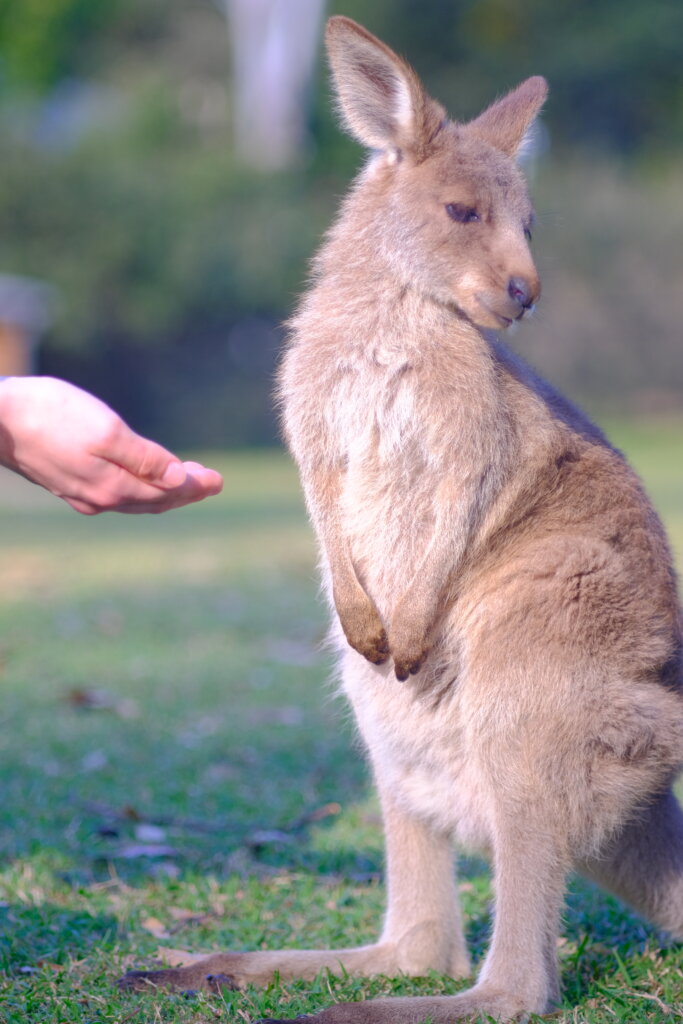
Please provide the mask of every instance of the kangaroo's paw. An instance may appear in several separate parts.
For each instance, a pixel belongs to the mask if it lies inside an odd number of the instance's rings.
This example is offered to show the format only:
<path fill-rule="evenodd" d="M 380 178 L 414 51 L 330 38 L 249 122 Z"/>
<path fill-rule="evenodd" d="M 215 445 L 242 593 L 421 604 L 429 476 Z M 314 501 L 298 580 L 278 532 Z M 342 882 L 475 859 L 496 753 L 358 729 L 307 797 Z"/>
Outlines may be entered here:
<path fill-rule="evenodd" d="M 402 682 L 407 680 L 409 676 L 417 674 L 421 668 L 428 654 L 428 650 L 420 650 L 422 651 L 412 653 L 398 652 L 394 653 L 394 668 L 396 679 Z"/>
<path fill-rule="evenodd" d="M 382 621 L 376 608 L 368 597 L 362 602 L 354 602 L 338 609 L 340 620 L 347 640 L 351 647 L 373 664 L 383 664 L 389 656 L 389 645 L 387 635 Z"/>
<path fill-rule="evenodd" d="M 400 635 L 394 636 L 393 631 L 390 637 L 390 646 L 394 664 L 394 670 L 396 677 L 399 681 L 406 681 L 410 676 L 418 673 L 427 657 L 430 649 L 430 643 L 422 636 L 413 636 L 403 631 Z"/>
<path fill-rule="evenodd" d="M 397 605 L 392 616 L 389 632 L 389 645 L 394 663 L 395 678 L 403 682 L 420 670 L 431 649 L 432 641 L 431 635 L 432 631 L 430 620 L 423 615 L 418 608 L 411 607 L 409 599 L 404 597 Z"/>

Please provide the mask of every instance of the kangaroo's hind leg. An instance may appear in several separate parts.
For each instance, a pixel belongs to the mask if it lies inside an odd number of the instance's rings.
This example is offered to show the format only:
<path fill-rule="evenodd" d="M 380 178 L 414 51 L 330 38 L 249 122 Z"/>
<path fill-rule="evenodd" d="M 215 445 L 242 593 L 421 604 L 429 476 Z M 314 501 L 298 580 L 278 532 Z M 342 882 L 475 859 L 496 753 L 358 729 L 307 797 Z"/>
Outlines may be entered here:
<path fill-rule="evenodd" d="M 584 875 L 615 894 L 656 925 L 668 932 L 676 939 L 683 940 L 683 811 L 670 788 L 655 796 L 634 815 L 599 855 L 583 861 L 576 868 Z"/>
<path fill-rule="evenodd" d="M 406 974 L 416 976 L 435 970 L 457 976 L 469 974 L 469 963 L 461 927 L 454 877 L 452 844 L 449 837 L 433 830 L 413 817 L 403 813 L 387 795 L 383 800 L 386 835 L 386 863 L 388 906 L 383 932 L 378 942 L 361 947 L 333 950 L 286 950 L 218 953 L 183 966 L 154 971 L 131 971 L 119 983 L 123 988 L 140 989 L 152 984 L 179 989 L 217 989 L 222 986 L 241 988 L 248 984 L 265 985 L 277 974 L 283 979 L 313 979 L 322 969 L 357 976 Z"/>
<path fill-rule="evenodd" d="M 450 837 L 435 831 L 402 810 L 380 783 L 380 791 L 385 829 L 386 861 L 387 909 L 380 944 L 392 949 L 396 973 L 418 976 L 433 970 L 456 977 L 466 977 L 470 972 L 470 961 L 465 942 L 455 881 L 453 848 Z"/>
<path fill-rule="evenodd" d="M 528 804 L 510 808 L 498 806 L 495 816 L 494 861 L 496 899 L 494 929 L 491 944 L 477 982 L 472 988 L 453 996 L 394 998 L 335 1004 L 312 1017 L 316 1024 L 422 1024 L 428 1020 L 435 1024 L 452 1024 L 459 1020 L 493 1019 L 506 1021 L 537 1013 L 546 1013 L 558 999 L 559 992 L 556 946 L 568 859 L 560 821 L 557 832 L 553 830 L 546 815 L 536 813 L 542 808 Z"/>

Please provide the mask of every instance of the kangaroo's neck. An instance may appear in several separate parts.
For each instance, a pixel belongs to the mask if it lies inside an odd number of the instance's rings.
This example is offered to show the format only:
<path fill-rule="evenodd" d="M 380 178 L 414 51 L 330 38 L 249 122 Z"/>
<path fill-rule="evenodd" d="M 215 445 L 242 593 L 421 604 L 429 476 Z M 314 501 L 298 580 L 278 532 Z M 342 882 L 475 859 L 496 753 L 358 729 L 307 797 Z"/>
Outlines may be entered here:
<path fill-rule="evenodd" d="M 299 316 L 313 316 L 318 322 L 318 337 L 322 317 L 334 334 L 339 354 L 346 353 L 382 364 L 388 356 L 398 357 L 402 354 L 412 362 L 420 361 L 428 352 L 443 349 L 460 353 L 464 361 L 473 365 L 478 359 L 489 361 L 489 343 L 486 333 L 476 327 L 454 306 L 441 301 L 422 284 L 406 280 L 386 243 L 384 228 L 370 219 L 363 221 L 355 210 L 347 212 L 330 233 L 316 260 L 314 267 L 314 286 L 306 298 Z"/>

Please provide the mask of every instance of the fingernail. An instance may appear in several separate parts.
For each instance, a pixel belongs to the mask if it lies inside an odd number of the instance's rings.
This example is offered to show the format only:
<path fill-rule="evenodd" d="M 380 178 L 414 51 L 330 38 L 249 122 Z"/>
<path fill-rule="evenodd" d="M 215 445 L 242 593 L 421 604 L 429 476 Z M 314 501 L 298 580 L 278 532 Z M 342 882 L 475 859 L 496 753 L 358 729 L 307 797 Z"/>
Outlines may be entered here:
<path fill-rule="evenodd" d="M 182 463 L 178 461 L 172 461 L 167 467 L 160 481 L 166 486 L 171 488 L 180 486 L 185 481 L 186 473 Z"/>

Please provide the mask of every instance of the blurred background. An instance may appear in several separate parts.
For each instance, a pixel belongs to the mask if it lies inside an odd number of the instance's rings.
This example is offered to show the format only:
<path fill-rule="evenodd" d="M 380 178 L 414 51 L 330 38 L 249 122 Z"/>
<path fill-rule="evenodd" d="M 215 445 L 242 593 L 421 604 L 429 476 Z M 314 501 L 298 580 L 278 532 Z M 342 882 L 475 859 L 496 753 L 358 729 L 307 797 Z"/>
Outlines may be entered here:
<path fill-rule="evenodd" d="M 529 171 L 539 219 L 535 245 L 545 293 L 535 320 L 516 335 L 512 344 L 546 376 L 597 415 L 672 413 L 683 408 L 683 4 L 678 0 L 337 0 L 14 0 L 0 0 L 0 353 L 5 373 L 26 369 L 65 377 L 95 392 L 122 413 L 135 428 L 173 446 L 223 448 L 273 445 L 278 436 L 270 389 L 286 319 L 305 281 L 307 261 L 363 155 L 335 126 L 320 41 L 325 17 L 335 12 L 353 16 L 407 57 L 455 118 L 468 118 L 527 75 L 543 73 L 552 84 L 538 154 Z"/>

